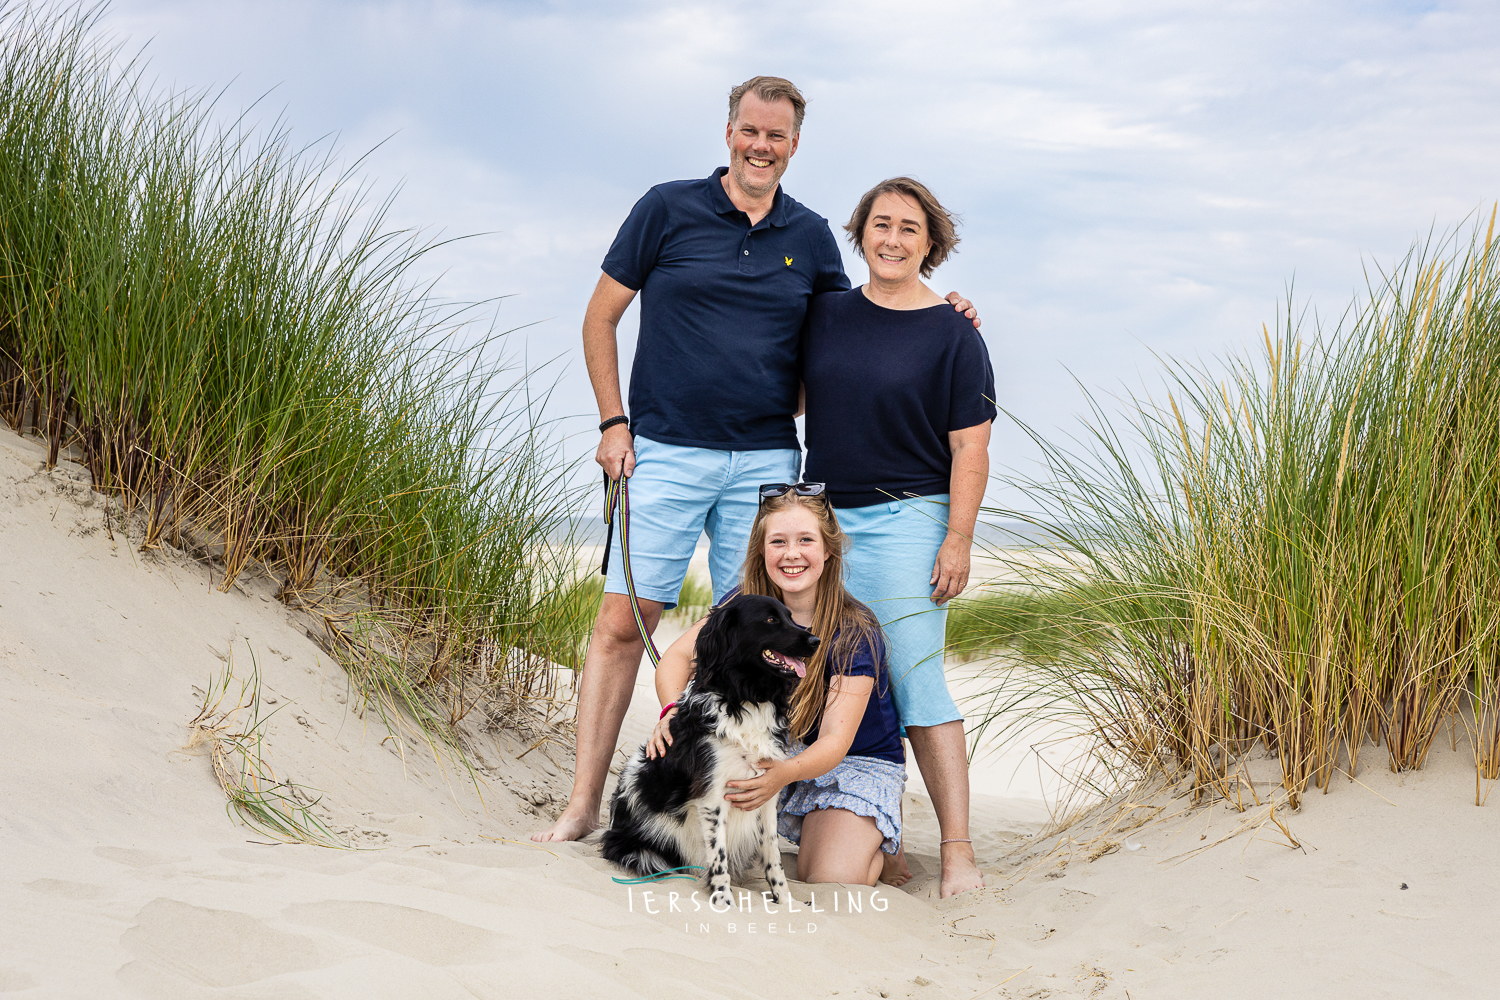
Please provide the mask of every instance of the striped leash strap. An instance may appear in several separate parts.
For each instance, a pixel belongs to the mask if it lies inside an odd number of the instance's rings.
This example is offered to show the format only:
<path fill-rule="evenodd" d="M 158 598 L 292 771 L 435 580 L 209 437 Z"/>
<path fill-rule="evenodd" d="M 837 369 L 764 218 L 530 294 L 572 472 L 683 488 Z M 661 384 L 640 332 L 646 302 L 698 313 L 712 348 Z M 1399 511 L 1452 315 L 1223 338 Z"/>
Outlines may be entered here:
<path fill-rule="evenodd" d="M 613 519 L 615 511 L 619 510 L 620 522 L 621 557 L 627 591 L 634 619 L 645 646 L 645 651 L 655 668 L 659 663 L 660 655 L 645 624 L 633 579 L 630 559 L 628 478 L 623 475 L 617 479 L 610 478 L 606 471 L 605 476 L 606 492 L 605 507 L 606 543 L 601 575 L 607 575 L 610 545 L 613 533 Z"/>

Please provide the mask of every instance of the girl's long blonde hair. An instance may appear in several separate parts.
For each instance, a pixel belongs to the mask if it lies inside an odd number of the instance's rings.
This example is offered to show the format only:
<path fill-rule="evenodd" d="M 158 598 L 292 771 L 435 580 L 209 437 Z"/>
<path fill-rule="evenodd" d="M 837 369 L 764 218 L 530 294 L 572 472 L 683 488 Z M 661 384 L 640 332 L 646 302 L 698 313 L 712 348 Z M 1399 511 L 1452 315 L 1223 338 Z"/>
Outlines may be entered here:
<path fill-rule="evenodd" d="M 792 695 L 789 725 L 792 735 L 801 740 L 818 724 L 827 700 L 830 675 L 846 675 L 853 657 L 861 645 L 867 645 L 881 657 L 876 666 L 876 684 L 882 683 L 885 672 L 884 642 L 878 621 L 868 607 L 851 596 L 843 585 L 843 567 L 849 539 L 841 528 L 825 495 L 805 497 L 789 491 L 785 496 L 763 499 L 753 523 L 742 575 L 740 593 L 769 596 L 783 601 L 783 591 L 771 582 L 765 563 L 766 518 L 799 505 L 813 513 L 818 522 L 827 559 L 817 583 L 817 594 L 811 630 L 823 641 L 807 663 L 807 672 Z"/>

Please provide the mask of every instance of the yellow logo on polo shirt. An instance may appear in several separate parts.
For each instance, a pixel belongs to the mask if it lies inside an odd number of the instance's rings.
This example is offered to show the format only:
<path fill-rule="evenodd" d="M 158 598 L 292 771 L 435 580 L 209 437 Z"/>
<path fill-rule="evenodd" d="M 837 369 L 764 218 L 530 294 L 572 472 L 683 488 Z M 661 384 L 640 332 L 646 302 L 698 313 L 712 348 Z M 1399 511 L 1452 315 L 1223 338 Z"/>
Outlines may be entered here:
<path fill-rule="evenodd" d="M 789 257 L 784 258 L 786 266 L 790 267 L 793 262 L 793 258 Z"/>

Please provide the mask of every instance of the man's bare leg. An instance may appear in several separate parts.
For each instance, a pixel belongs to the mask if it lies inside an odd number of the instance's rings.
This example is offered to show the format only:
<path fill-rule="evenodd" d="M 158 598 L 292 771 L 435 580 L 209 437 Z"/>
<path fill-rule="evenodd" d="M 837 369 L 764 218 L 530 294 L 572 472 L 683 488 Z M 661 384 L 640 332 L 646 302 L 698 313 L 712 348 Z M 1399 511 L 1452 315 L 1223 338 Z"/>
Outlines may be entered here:
<path fill-rule="evenodd" d="M 578 840 L 597 828 L 603 791 L 623 721 L 632 696 L 644 649 L 626 594 L 605 593 L 585 658 L 578 696 L 577 741 L 574 784 L 567 807 L 551 828 L 532 834 L 531 839 L 538 842 Z M 662 612 L 663 603 L 642 599 L 639 603 L 648 630 L 654 633 Z"/>
<path fill-rule="evenodd" d="M 929 727 L 907 726 L 907 735 L 937 814 L 942 840 L 963 841 L 969 839 L 969 776 L 962 720 Z M 971 842 L 949 842 L 941 845 L 942 872 L 940 896 L 945 898 L 960 892 L 983 887 L 983 880 L 976 864 Z"/>

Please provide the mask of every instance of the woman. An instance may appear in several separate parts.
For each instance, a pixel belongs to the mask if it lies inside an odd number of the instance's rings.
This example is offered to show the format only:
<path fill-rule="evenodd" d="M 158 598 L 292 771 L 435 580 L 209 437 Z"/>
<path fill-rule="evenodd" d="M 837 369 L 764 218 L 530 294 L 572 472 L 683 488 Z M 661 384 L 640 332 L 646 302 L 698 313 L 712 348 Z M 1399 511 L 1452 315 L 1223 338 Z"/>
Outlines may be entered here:
<path fill-rule="evenodd" d="M 975 328 L 923 282 L 958 244 L 952 217 L 922 183 L 903 176 L 882 182 L 864 195 L 845 229 L 870 271 L 863 287 L 817 296 L 810 309 L 803 342 L 808 477 L 823 480 L 851 543 L 846 579 L 851 592 L 874 610 L 887 636 L 895 705 L 937 812 L 941 831 L 942 897 L 983 886 L 970 843 L 968 775 L 962 718 L 947 689 L 942 667 L 947 601 L 962 592 L 968 580 L 973 529 L 988 477 L 987 445 L 995 410 L 993 373 L 985 346 Z M 911 877 L 902 854 L 886 865 L 885 880 L 899 885 Z"/>
<path fill-rule="evenodd" d="M 792 696 L 789 725 L 797 752 L 786 760 L 757 762 L 764 773 L 753 779 L 729 782 L 727 798 L 735 807 L 752 811 L 786 790 L 779 811 L 778 832 L 800 845 L 796 878 L 805 882 L 876 885 L 884 866 L 883 855 L 895 855 L 900 845 L 900 798 L 905 782 L 904 754 L 884 662 L 884 644 L 874 614 L 847 593 L 841 581 L 846 540 L 819 483 L 763 485 L 739 588 L 730 592 L 768 595 L 785 603 L 795 622 L 824 638 Z M 689 628 L 663 655 L 656 672 L 656 688 L 665 708 L 648 744 L 647 755 L 658 756 L 671 741 L 669 726 L 675 703 L 693 673 L 692 656 L 701 621 Z"/>

